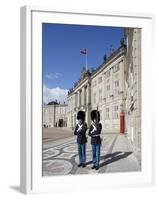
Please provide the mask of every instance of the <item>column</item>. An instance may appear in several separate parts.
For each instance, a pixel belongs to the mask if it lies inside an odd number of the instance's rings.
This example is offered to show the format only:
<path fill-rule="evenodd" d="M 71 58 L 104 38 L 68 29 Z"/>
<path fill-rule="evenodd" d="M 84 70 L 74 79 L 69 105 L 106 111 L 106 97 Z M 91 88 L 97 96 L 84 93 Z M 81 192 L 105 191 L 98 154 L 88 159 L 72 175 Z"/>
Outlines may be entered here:
<path fill-rule="evenodd" d="M 87 105 L 86 98 L 86 94 L 87 86 L 85 86 L 84 89 L 84 105 L 85 109 Z"/>
<path fill-rule="evenodd" d="M 77 93 L 75 93 L 75 109 L 77 106 Z"/>
<path fill-rule="evenodd" d="M 77 91 L 77 106 L 79 109 L 80 105 L 80 91 Z"/>
<path fill-rule="evenodd" d="M 88 104 L 92 103 L 91 102 L 91 90 L 90 83 L 88 83 Z"/>
<path fill-rule="evenodd" d="M 87 100 L 87 106 L 90 102 L 90 84 L 88 82 L 87 87 L 87 93 L 86 100 L 87 98 L 86 102 Z"/>
<path fill-rule="evenodd" d="M 79 95 L 77 90 L 76 95 L 76 107 L 80 106 L 79 105 Z"/>
<path fill-rule="evenodd" d="M 82 90 L 80 88 L 79 95 L 79 107 L 81 107 L 82 94 Z"/>
<path fill-rule="evenodd" d="M 84 108 L 85 104 L 85 87 L 82 88 L 81 96 L 82 102 L 81 100 L 81 104 Z"/>
<path fill-rule="evenodd" d="M 90 110 L 91 96 L 91 92 L 90 83 L 87 84 L 86 96 L 86 100 L 87 114 L 87 120 L 86 118 L 88 126 L 90 126 L 91 122 L 90 117 L 91 110 Z"/>
<path fill-rule="evenodd" d="M 102 99 L 104 99 L 104 103 L 105 103 L 106 93 L 106 84 L 105 73 L 103 73 L 102 76 Z"/>
<path fill-rule="evenodd" d="M 87 108 L 87 102 L 88 104 L 87 97 L 88 87 L 86 85 L 85 90 L 85 105 Z"/>

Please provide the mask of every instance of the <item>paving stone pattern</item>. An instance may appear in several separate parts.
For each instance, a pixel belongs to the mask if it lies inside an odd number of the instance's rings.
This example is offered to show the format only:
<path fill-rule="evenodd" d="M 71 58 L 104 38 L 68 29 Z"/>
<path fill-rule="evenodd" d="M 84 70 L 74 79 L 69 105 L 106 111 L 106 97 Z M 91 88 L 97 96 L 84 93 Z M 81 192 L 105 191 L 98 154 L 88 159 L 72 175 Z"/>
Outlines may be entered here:
<path fill-rule="evenodd" d="M 99 170 L 91 170 L 92 164 L 92 148 L 90 142 L 90 138 L 88 138 L 88 142 L 86 145 L 86 167 L 84 168 L 77 166 L 79 162 L 77 148 L 76 137 L 71 137 L 57 141 L 49 143 L 43 144 L 43 168 L 42 166 L 43 172 L 43 176 L 65 175 L 70 174 L 96 174 L 100 173 L 119 172 L 127 172 L 140 171 L 141 167 L 137 159 L 133 153 L 133 149 L 127 138 L 123 135 L 118 134 L 107 134 L 103 136 L 101 149 L 100 166 Z"/>

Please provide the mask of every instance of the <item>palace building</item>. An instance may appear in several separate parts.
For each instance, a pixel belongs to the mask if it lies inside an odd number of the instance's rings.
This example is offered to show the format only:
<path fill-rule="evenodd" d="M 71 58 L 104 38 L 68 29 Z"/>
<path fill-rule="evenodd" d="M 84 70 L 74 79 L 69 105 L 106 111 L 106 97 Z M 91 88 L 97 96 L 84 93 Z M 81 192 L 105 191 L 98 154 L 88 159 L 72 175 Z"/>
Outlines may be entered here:
<path fill-rule="evenodd" d="M 137 155 L 140 155 L 141 145 L 141 29 L 135 28 L 125 28 L 125 42 L 121 40 L 121 46 L 116 50 L 111 53 L 109 57 L 105 56 L 102 64 L 95 70 L 91 72 L 83 68 L 81 72 L 81 76 L 79 80 L 75 83 L 73 88 L 69 90 L 68 96 L 67 125 L 71 128 L 75 127 L 76 121 L 76 116 L 78 111 L 82 110 L 86 112 L 86 121 L 89 127 L 91 122 L 90 118 L 90 114 L 91 110 L 95 109 L 99 110 L 101 116 L 102 130 L 103 133 L 123 133 L 127 135 L 132 143 L 133 143 L 134 149 Z"/>
<path fill-rule="evenodd" d="M 81 70 L 81 74 L 78 80 L 68 92 L 67 103 L 62 105 L 54 102 L 43 107 L 43 127 L 61 127 L 65 126 L 72 129 L 74 128 L 77 122 L 77 113 L 80 109 L 86 112 L 86 121 L 89 127 L 91 123 L 90 114 L 92 110 L 96 109 L 100 112 L 102 127 L 102 133 L 124 133 L 129 137 L 131 142 L 132 142 L 136 152 L 139 152 L 141 148 L 141 29 L 135 28 L 125 28 L 125 39 L 120 41 L 121 44 L 119 48 L 115 50 L 113 48 L 109 56 L 103 56 L 103 63 L 97 68 L 91 71 L 86 69 L 85 67 Z"/>
<path fill-rule="evenodd" d="M 104 57 L 103 63 L 95 70 L 90 73 L 88 69 L 87 71 L 84 67 L 81 72 L 81 76 L 79 80 L 69 92 L 68 95 L 68 127 L 74 127 L 76 123 L 76 117 L 78 110 L 82 110 L 86 112 L 86 121 L 89 127 L 91 122 L 90 119 L 90 112 L 94 109 L 98 109 L 100 113 L 102 126 L 103 126 L 103 131 L 110 132 L 119 132 L 120 126 L 119 120 L 120 116 L 120 112 L 125 102 L 124 97 L 125 94 L 124 73 L 126 62 L 126 47 L 123 43 L 118 50 L 112 52 L 108 58 Z"/>

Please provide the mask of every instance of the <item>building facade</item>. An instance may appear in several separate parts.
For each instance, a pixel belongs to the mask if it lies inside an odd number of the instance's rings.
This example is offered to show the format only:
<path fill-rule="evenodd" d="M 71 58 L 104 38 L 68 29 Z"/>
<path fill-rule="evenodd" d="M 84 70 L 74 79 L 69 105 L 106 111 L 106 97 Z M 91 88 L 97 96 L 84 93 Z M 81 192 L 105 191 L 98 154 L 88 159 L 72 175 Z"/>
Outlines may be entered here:
<path fill-rule="evenodd" d="M 86 112 L 86 121 L 89 127 L 91 122 L 90 117 L 90 112 L 94 109 L 98 109 L 100 113 L 102 126 L 104 132 L 120 132 L 120 113 L 121 109 L 123 109 L 125 101 L 124 94 L 125 88 L 124 79 L 125 81 L 124 72 L 126 61 L 126 46 L 122 45 L 120 48 L 115 51 L 107 58 L 105 58 L 103 63 L 97 69 L 90 73 L 89 71 L 84 68 L 81 73 L 81 76 L 79 80 L 69 92 L 68 95 L 68 127 L 74 127 L 76 123 L 76 117 L 78 110 L 82 110 Z"/>
<path fill-rule="evenodd" d="M 90 123 L 90 119 L 91 101 L 91 75 L 84 67 L 81 73 L 81 78 L 78 82 L 74 84 L 74 88 L 71 89 L 68 93 L 68 108 L 67 112 L 68 120 L 68 127 L 73 128 L 74 128 L 76 124 L 77 112 L 80 110 L 82 110 L 86 112 L 86 119 L 87 123 Z"/>
<path fill-rule="evenodd" d="M 58 104 L 54 102 L 52 104 L 44 105 L 43 108 L 43 128 L 60 127 L 67 127 L 67 104 Z"/>
<path fill-rule="evenodd" d="M 126 124 L 126 131 L 135 149 L 134 150 L 138 153 L 136 154 L 140 154 L 141 146 L 141 95 L 142 91 L 141 90 L 141 29 L 137 28 L 138 29 L 132 28 L 126 28 L 125 31 L 125 35 L 127 42 L 126 63 L 125 77 L 126 107 L 125 113 L 126 117 L 125 116 Z"/>

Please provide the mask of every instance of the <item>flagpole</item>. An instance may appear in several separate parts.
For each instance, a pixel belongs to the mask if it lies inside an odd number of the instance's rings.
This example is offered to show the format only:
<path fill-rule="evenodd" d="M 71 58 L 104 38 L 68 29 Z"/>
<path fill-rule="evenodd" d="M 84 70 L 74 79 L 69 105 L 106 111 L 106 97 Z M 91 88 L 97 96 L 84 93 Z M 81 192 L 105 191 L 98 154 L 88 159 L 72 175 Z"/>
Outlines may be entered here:
<path fill-rule="evenodd" d="M 88 66 L 86 65 L 88 65 L 87 60 L 87 49 L 84 49 L 79 52 L 84 55 L 85 55 L 85 69 L 88 70 Z"/>

